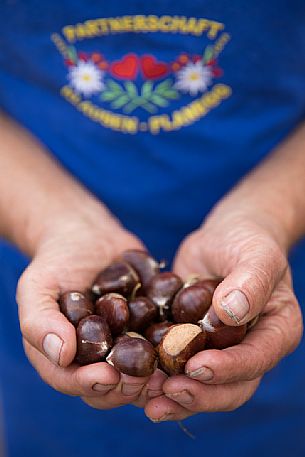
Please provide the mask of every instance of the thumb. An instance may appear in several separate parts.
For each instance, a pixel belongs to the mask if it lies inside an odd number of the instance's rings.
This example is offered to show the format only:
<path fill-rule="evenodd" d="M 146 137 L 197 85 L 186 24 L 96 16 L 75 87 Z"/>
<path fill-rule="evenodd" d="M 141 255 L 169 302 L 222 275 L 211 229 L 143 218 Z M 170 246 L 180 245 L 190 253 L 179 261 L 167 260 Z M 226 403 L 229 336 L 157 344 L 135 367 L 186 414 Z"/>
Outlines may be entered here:
<path fill-rule="evenodd" d="M 268 248 L 264 247 L 260 247 L 254 254 L 252 249 L 250 253 L 245 252 L 216 290 L 213 297 L 213 305 L 215 310 L 221 321 L 228 325 L 238 325 L 247 323 L 261 312 L 266 304 L 269 300 L 273 291 L 286 272 L 288 267 L 287 260 L 279 248 L 272 247 Z"/>
<path fill-rule="evenodd" d="M 59 294 L 59 288 L 46 286 L 44 277 L 41 273 L 42 269 L 33 262 L 25 271 L 21 277 L 18 284 L 16 297 L 19 307 L 19 315 L 21 331 L 26 341 L 44 355 L 55 364 L 66 368 L 74 359 L 76 352 L 76 333 L 73 326 L 60 311 L 57 301 Z"/>

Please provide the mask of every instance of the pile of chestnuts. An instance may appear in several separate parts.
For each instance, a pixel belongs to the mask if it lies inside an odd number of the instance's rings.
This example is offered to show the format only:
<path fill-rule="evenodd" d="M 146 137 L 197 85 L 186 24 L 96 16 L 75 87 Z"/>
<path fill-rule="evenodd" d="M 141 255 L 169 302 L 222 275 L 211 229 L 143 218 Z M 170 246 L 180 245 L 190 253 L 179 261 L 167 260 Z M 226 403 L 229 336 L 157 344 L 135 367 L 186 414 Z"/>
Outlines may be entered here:
<path fill-rule="evenodd" d="M 240 343 L 246 334 L 247 326 L 243 325 L 236 327 L 227 326 L 220 321 L 211 305 L 214 292 L 222 278 L 209 279 L 193 278 L 185 283 L 174 272 L 160 272 L 160 264 L 145 251 L 137 250 L 127 250 L 99 273 L 94 282 L 90 291 L 72 291 L 64 293 L 59 300 L 60 310 L 76 328 L 77 342 L 77 351 L 75 362 L 81 365 L 91 364 L 105 360 L 119 371 L 132 376 L 150 376 L 158 366 L 170 375 L 184 373 L 184 367 L 189 358 L 204 349 L 222 349 Z"/>

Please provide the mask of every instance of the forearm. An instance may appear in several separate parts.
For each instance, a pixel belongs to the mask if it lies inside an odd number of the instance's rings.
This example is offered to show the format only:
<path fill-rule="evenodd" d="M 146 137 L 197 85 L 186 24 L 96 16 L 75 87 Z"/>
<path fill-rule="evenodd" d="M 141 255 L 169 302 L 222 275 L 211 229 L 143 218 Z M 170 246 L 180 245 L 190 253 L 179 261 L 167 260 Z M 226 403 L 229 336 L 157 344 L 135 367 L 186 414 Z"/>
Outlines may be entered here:
<path fill-rule="evenodd" d="M 13 242 L 29 255 L 33 255 L 44 232 L 62 216 L 68 217 L 76 212 L 80 212 L 86 217 L 112 219 L 106 208 L 100 203 L 79 183 L 62 168 L 45 150 L 42 145 L 27 132 L 12 121 L 4 117 L 0 116 L 0 204 L 0 235 Z"/>
<path fill-rule="evenodd" d="M 222 211 L 222 207 L 230 204 L 235 211 L 252 216 L 257 222 L 268 226 L 283 247 L 287 249 L 305 234 L 305 124 L 294 132 L 279 146 L 256 168 L 240 182 L 216 209 L 217 212 Z"/>

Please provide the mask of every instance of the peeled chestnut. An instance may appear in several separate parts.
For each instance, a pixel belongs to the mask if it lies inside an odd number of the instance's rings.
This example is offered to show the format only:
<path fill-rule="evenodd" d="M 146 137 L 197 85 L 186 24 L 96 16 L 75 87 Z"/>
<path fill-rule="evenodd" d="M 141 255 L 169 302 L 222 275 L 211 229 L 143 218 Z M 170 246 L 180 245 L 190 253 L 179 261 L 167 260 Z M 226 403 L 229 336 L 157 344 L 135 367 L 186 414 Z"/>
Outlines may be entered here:
<path fill-rule="evenodd" d="M 109 293 L 99 298 L 96 303 L 95 308 L 95 313 L 105 318 L 110 328 L 112 335 L 114 336 L 118 335 L 123 332 L 127 325 L 129 318 L 129 309 L 127 304 L 127 300 L 122 295 L 115 293 Z"/>
<path fill-rule="evenodd" d="M 166 320 L 170 315 L 170 307 L 175 295 L 183 285 L 181 278 L 177 275 L 171 272 L 161 272 L 154 276 L 148 288 L 147 293 L 148 298 L 159 307 L 159 314 L 161 320 Z"/>
<path fill-rule="evenodd" d="M 59 305 L 61 311 L 74 326 L 77 326 L 81 319 L 88 316 L 92 315 L 94 311 L 94 305 L 88 295 L 81 292 L 75 291 L 67 292 L 61 295 L 59 299 Z"/>
<path fill-rule="evenodd" d="M 207 349 L 224 349 L 228 347 L 233 346 L 240 343 L 245 336 L 247 329 L 247 325 L 233 326 L 228 326 L 223 323 L 218 317 L 213 307 L 211 307 L 202 320 L 199 322 L 202 329 L 206 332 L 207 338 L 206 345 Z"/>
<path fill-rule="evenodd" d="M 92 290 L 96 295 L 101 295 L 106 294 L 111 292 L 115 292 L 120 294 L 128 298 L 139 283 L 139 278 L 137 274 L 133 268 L 128 263 L 123 261 L 117 260 L 112 263 L 101 271 L 95 280 L 93 285 Z"/>
<path fill-rule="evenodd" d="M 149 341 L 154 345 L 152 346 L 157 346 L 160 342 L 170 327 L 174 325 L 172 322 L 165 321 L 161 322 L 155 323 L 151 325 L 146 329 L 144 334 L 148 341 Z"/>
<path fill-rule="evenodd" d="M 122 255 L 123 260 L 127 262 L 132 266 L 139 276 L 142 287 L 144 291 L 146 290 L 153 277 L 158 273 L 159 273 L 160 265 L 150 254 L 142 250 L 133 249 L 131 250 L 126 250 Z"/>
<path fill-rule="evenodd" d="M 153 320 L 157 318 L 158 314 L 158 309 L 156 305 L 146 297 L 136 297 L 128 303 L 129 310 L 129 316 L 130 314 L 128 326 L 129 330 L 137 332 L 141 331 L 147 327 Z"/>
<path fill-rule="evenodd" d="M 92 315 L 81 320 L 77 328 L 77 353 L 75 361 L 80 364 L 85 365 L 102 361 L 112 346 L 112 338 L 109 326 L 104 318 L 96 315 Z"/>
<path fill-rule="evenodd" d="M 157 366 L 157 355 L 151 343 L 144 339 L 135 337 L 127 337 L 120 340 L 116 343 L 107 357 L 107 362 L 120 372 L 131 376 L 144 377 L 152 374 Z"/>
<path fill-rule="evenodd" d="M 170 327 L 161 341 L 158 347 L 160 365 L 165 372 L 170 375 L 180 374 L 184 373 L 184 369 L 187 361 L 194 355 L 205 348 L 206 336 L 199 326 L 192 324 L 177 324 Z"/>

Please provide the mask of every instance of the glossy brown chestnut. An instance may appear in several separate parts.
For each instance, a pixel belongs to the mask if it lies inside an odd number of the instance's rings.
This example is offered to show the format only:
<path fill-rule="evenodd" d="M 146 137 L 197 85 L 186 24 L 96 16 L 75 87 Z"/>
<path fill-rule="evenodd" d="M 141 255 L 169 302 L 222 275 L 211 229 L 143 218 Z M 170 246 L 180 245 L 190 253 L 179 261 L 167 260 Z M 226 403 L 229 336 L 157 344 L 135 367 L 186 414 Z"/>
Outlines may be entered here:
<path fill-rule="evenodd" d="M 138 273 L 142 287 L 143 291 L 145 291 L 154 276 L 159 273 L 160 267 L 159 263 L 146 251 L 133 249 L 134 250 L 126 250 L 122 255 L 123 260 L 129 263 L 134 269 Z"/>
<path fill-rule="evenodd" d="M 223 323 L 218 317 L 213 307 L 211 307 L 204 317 L 200 322 L 200 325 L 203 330 L 205 330 L 207 337 L 206 347 L 209 349 L 224 349 L 231 346 L 238 344 L 242 341 L 246 334 L 247 329 L 247 325 L 233 326 L 228 326 Z"/>
<path fill-rule="evenodd" d="M 177 324 L 170 328 L 162 339 L 158 347 L 160 365 L 165 372 L 170 375 L 180 374 L 184 373 L 185 363 L 194 355 L 205 348 L 206 335 L 199 326 L 192 324 Z"/>
<path fill-rule="evenodd" d="M 127 337 L 129 338 L 122 339 L 113 347 L 106 360 L 110 364 L 120 372 L 132 376 L 141 377 L 150 376 L 154 371 L 157 365 L 157 355 L 152 345 L 145 339 L 133 337 Z"/>
<path fill-rule="evenodd" d="M 90 299 L 89 294 L 76 291 L 70 291 L 72 292 L 67 292 L 60 296 L 59 301 L 60 310 L 75 327 L 76 327 L 82 318 L 92 315 L 94 311 L 94 305 L 92 300 Z"/>
<path fill-rule="evenodd" d="M 129 310 L 126 298 L 119 294 L 115 293 L 111 293 L 104 295 L 97 300 L 95 307 L 95 312 L 96 314 L 105 318 L 110 328 L 112 335 L 114 336 L 118 335 L 123 332 L 127 325 L 129 318 Z"/>
<path fill-rule="evenodd" d="M 139 338 L 145 340 L 147 339 L 142 335 L 136 332 L 127 332 L 118 336 L 115 340 L 115 344 L 119 343 L 120 342 L 124 341 L 130 338 Z"/>
<path fill-rule="evenodd" d="M 148 288 L 147 295 L 149 299 L 159 307 L 159 311 L 160 319 L 165 320 L 170 317 L 170 307 L 176 293 L 180 290 L 183 285 L 181 278 L 177 275 L 171 272 L 161 272 L 154 276 Z"/>
<path fill-rule="evenodd" d="M 128 298 L 139 283 L 139 277 L 135 271 L 128 263 L 123 261 L 117 260 L 112 263 L 99 273 L 92 287 L 92 291 L 97 295 L 103 295 L 111 292 L 115 292 L 120 294 Z"/>
<path fill-rule="evenodd" d="M 81 320 L 77 328 L 77 353 L 75 361 L 81 365 L 85 365 L 102 361 L 109 351 L 112 346 L 112 336 L 108 325 L 105 319 L 96 315 L 92 315 Z"/>
<path fill-rule="evenodd" d="M 196 324 L 203 317 L 210 307 L 212 302 L 213 293 L 206 287 L 203 281 L 199 281 L 194 284 L 184 288 L 179 291 L 176 295 L 173 303 L 171 309 L 172 314 L 174 322 L 179 323 L 192 323 Z"/>
<path fill-rule="evenodd" d="M 149 341 L 156 347 L 159 344 L 163 337 L 167 332 L 170 327 L 174 325 L 172 322 L 165 321 L 161 322 L 155 323 L 149 326 L 145 331 L 144 335 L 147 339 Z"/>
<path fill-rule="evenodd" d="M 152 322 L 157 318 L 158 314 L 158 309 L 156 305 L 152 301 L 145 297 L 136 297 L 128 303 L 130 317 L 129 318 L 128 329 L 132 331 L 138 332 L 143 330 Z"/>

